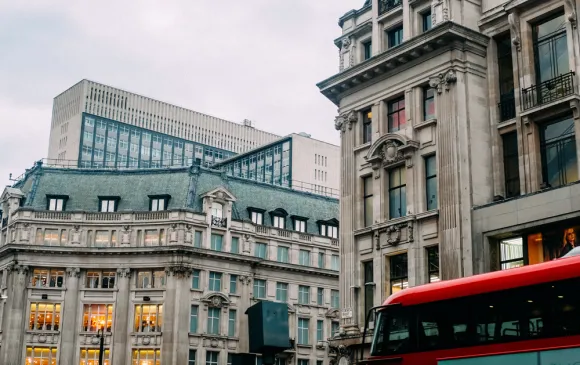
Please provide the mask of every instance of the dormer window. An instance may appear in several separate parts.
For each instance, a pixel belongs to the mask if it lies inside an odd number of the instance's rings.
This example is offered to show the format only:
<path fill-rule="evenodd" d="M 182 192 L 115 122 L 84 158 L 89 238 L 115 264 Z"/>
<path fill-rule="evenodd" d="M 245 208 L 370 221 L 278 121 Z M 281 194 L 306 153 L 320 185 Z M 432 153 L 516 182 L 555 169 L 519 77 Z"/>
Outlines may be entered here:
<path fill-rule="evenodd" d="M 271 217 L 272 221 L 272 226 L 273 226 L 280 229 L 285 229 L 285 221 L 288 214 L 285 210 L 281 208 L 278 208 L 270 212 Z"/>
<path fill-rule="evenodd" d="M 149 195 L 150 201 L 150 211 L 162 211 L 167 210 L 168 204 L 170 197 L 170 195 Z"/>
<path fill-rule="evenodd" d="M 116 196 L 99 196 L 99 212 L 116 212 L 118 208 L 118 203 L 120 199 L 120 197 Z"/>
<path fill-rule="evenodd" d="M 212 211 L 212 216 L 218 218 L 223 218 L 223 208 L 222 204 L 215 202 L 213 202 L 212 204 L 211 213 Z"/>
<path fill-rule="evenodd" d="M 328 221 L 318 221 L 320 229 L 320 235 L 336 239 L 338 239 L 338 220 L 334 219 L 332 219 Z"/>
<path fill-rule="evenodd" d="M 265 210 L 260 208 L 248 207 L 248 212 L 252 222 L 257 225 L 263 225 L 264 222 L 263 217 Z"/>
<path fill-rule="evenodd" d="M 66 205 L 67 199 L 68 201 L 68 196 L 64 195 L 47 195 L 47 210 L 52 211 L 65 211 Z"/>
<path fill-rule="evenodd" d="M 294 223 L 294 230 L 298 232 L 305 233 L 307 232 L 307 222 L 308 218 L 297 216 L 293 216 L 291 217 Z"/>

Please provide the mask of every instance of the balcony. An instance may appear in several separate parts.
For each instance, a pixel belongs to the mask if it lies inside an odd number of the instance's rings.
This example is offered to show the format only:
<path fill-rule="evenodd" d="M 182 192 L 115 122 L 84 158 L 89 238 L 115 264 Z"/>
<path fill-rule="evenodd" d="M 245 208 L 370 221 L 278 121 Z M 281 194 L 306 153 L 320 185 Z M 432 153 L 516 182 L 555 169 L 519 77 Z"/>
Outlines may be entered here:
<path fill-rule="evenodd" d="M 528 88 L 522 89 L 522 109 L 526 110 L 556 101 L 570 95 L 574 94 L 575 90 L 574 85 L 575 72 L 569 72 L 569 73 L 561 75 L 557 77 L 532 86 Z"/>
<path fill-rule="evenodd" d="M 227 225 L 227 218 L 218 217 L 216 216 L 212 216 L 212 226 L 225 228 Z"/>
<path fill-rule="evenodd" d="M 381 15 L 402 5 L 402 0 L 379 0 L 378 4 L 379 6 L 379 15 Z"/>
<path fill-rule="evenodd" d="M 500 116 L 500 122 L 504 122 L 515 118 L 516 114 L 515 107 L 515 97 L 513 90 L 500 96 L 500 103 L 498 104 Z"/>

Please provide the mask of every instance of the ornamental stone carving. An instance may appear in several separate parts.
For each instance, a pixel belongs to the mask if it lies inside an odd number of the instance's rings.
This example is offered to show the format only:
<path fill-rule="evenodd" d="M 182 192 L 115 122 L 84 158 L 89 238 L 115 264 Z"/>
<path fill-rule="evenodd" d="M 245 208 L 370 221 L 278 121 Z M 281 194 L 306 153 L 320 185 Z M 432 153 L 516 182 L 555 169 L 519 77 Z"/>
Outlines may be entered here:
<path fill-rule="evenodd" d="M 174 276 L 178 278 L 189 278 L 191 274 L 191 269 L 188 267 L 184 265 L 172 265 L 174 266 L 170 266 L 165 269 L 166 275 L 170 276 Z"/>
<path fill-rule="evenodd" d="M 199 300 L 204 303 L 206 307 L 215 308 L 224 308 L 229 306 L 230 305 L 230 301 L 229 300 L 224 294 L 216 292 L 211 292 Z"/>
<path fill-rule="evenodd" d="M 253 236 L 248 234 L 244 234 L 244 237 L 242 245 L 242 252 L 245 253 L 249 254 L 253 243 L 254 243 L 254 238 Z"/>
<path fill-rule="evenodd" d="M 121 245 L 130 245 L 131 228 L 129 225 L 125 225 L 124 224 L 123 229 L 121 232 Z"/>
<path fill-rule="evenodd" d="M 387 242 L 389 245 L 396 246 L 401 240 L 401 226 L 399 225 L 395 225 L 388 227 L 386 231 L 387 237 Z"/>
<path fill-rule="evenodd" d="M 185 234 L 184 240 L 185 244 L 191 244 L 193 240 L 192 227 L 190 224 L 186 225 Z"/>
<path fill-rule="evenodd" d="M 508 23 L 510 28 L 512 45 L 516 46 L 517 51 L 521 51 L 521 45 L 520 26 L 519 17 L 517 13 L 512 12 L 508 16 Z"/>
<path fill-rule="evenodd" d="M 438 94 L 441 94 L 444 87 L 446 92 L 450 90 L 450 85 L 455 83 L 457 80 L 456 72 L 452 68 L 446 72 L 433 77 L 429 80 L 429 84 L 431 88 L 437 89 Z"/>
<path fill-rule="evenodd" d="M 573 0 L 564 0 L 567 20 L 571 23 L 572 27 L 575 28 L 577 27 L 577 16 L 575 4 Z"/>
<path fill-rule="evenodd" d="M 82 230 L 80 226 L 81 225 L 75 225 L 74 224 L 73 229 L 71 232 L 71 238 L 70 240 L 72 244 L 80 244 L 81 242 L 81 238 Z"/>
<path fill-rule="evenodd" d="M 20 233 L 20 241 L 24 242 L 28 242 L 30 239 L 30 229 L 31 231 L 30 224 L 28 223 L 24 223 Z"/>
<path fill-rule="evenodd" d="M 241 275 L 243 276 L 239 276 L 239 279 L 241 283 L 245 285 L 249 285 L 252 281 L 252 278 L 249 276 Z"/>
<path fill-rule="evenodd" d="M 372 164 L 373 171 L 375 171 L 375 178 L 379 178 L 380 174 L 379 170 L 382 168 L 389 168 L 400 163 L 403 160 L 408 168 L 413 166 L 414 151 L 418 149 L 420 143 L 410 140 L 406 137 L 398 134 L 385 134 L 375 141 L 369 150 L 365 159 Z"/>
<path fill-rule="evenodd" d="M 116 272 L 117 272 L 117 277 L 124 278 L 130 278 L 131 276 L 131 269 L 129 268 L 118 268 Z"/>
<path fill-rule="evenodd" d="M 171 224 L 171 226 L 169 234 L 169 242 L 172 243 L 176 243 L 178 240 L 178 233 L 177 224 L 173 223 L 175 224 Z"/>
<path fill-rule="evenodd" d="M 9 269 L 7 270 L 12 271 L 17 273 L 20 275 L 25 275 L 28 273 L 29 269 L 29 267 L 25 265 L 15 264 L 13 264 L 7 268 Z"/>
<path fill-rule="evenodd" d="M 72 277 L 79 278 L 80 276 L 80 268 L 76 267 L 68 267 L 70 268 L 66 268 L 66 273 L 68 277 Z"/>
<path fill-rule="evenodd" d="M 353 65 L 354 58 L 353 45 L 351 40 L 349 37 L 345 37 L 340 41 L 339 62 L 339 70 L 341 71 Z"/>
<path fill-rule="evenodd" d="M 335 129 L 340 131 L 343 133 L 345 132 L 347 127 L 350 131 L 352 128 L 352 124 L 357 122 L 358 120 L 358 116 L 356 111 L 352 110 L 348 112 L 346 112 L 341 114 L 335 118 Z"/>

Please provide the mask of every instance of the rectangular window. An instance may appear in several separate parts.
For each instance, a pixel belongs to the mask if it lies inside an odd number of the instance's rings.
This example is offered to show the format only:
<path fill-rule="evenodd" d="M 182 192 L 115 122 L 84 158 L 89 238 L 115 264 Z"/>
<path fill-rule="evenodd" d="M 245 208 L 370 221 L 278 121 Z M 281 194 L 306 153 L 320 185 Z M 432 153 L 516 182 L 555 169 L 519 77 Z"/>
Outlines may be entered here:
<path fill-rule="evenodd" d="M 388 48 L 391 48 L 397 46 L 401 44 L 403 40 L 403 27 L 402 25 L 400 26 L 387 31 L 388 44 Z"/>
<path fill-rule="evenodd" d="M 26 347 L 26 358 L 25 363 L 27 364 L 52 365 L 57 363 L 57 347 Z"/>
<path fill-rule="evenodd" d="M 373 176 L 368 176 L 363 178 L 363 202 L 364 206 L 363 209 L 364 213 L 363 219 L 364 217 L 364 227 L 370 227 L 373 223 Z"/>
<path fill-rule="evenodd" d="M 41 287 L 45 288 L 52 287 L 62 288 L 64 281 L 64 270 L 58 269 L 34 269 L 33 274 L 31 280 L 31 285 L 34 287 L 41 288 Z"/>
<path fill-rule="evenodd" d="M 363 272 L 364 278 L 363 276 L 364 286 L 364 299 L 365 317 L 368 315 L 369 311 L 374 305 L 374 294 L 375 290 L 374 273 L 374 261 L 368 261 L 363 263 Z"/>
<path fill-rule="evenodd" d="M 198 325 L 199 313 L 198 315 L 199 308 L 196 304 L 191 306 L 190 319 L 190 327 L 189 332 L 192 333 L 198 333 Z"/>
<path fill-rule="evenodd" d="M 138 271 L 137 276 L 136 288 L 140 289 L 161 288 L 165 288 L 165 271 L 161 270 L 156 271 Z"/>
<path fill-rule="evenodd" d="M 228 336 L 231 337 L 235 337 L 236 329 L 236 317 L 237 313 L 236 310 L 230 309 L 229 311 L 228 330 Z"/>
<path fill-rule="evenodd" d="M 95 348 L 80 348 L 80 364 L 83 365 L 87 364 L 88 365 L 98 364 L 99 358 L 100 350 Z M 105 348 L 103 354 L 103 365 L 110 365 L 110 350 Z M 35 362 L 34 364 L 38 364 L 45 365 L 44 361 L 39 363 Z M 56 359 L 54 363 L 45 362 L 48 364 L 56 364 Z M 27 363 L 27 365 L 33 363 Z"/>
<path fill-rule="evenodd" d="M 540 125 L 540 144 L 542 163 L 542 172 L 544 183 L 551 187 L 556 187 L 568 184 L 578 180 L 577 155 L 575 139 L 575 134 L 574 119 L 570 117 L 565 119 Z"/>
<path fill-rule="evenodd" d="M 339 255 L 332 255 L 331 258 L 331 270 L 338 271 L 340 270 L 340 259 Z"/>
<path fill-rule="evenodd" d="M 534 49 L 537 83 L 540 84 L 545 81 L 551 80 L 570 71 L 567 43 L 566 22 L 564 14 L 558 14 L 558 15 L 543 21 L 533 27 Z M 545 87 L 545 93 L 555 92 L 548 87 Z"/>
<path fill-rule="evenodd" d="M 509 269 L 519 267 L 524 265 L 523 237 L 516 237 L 512 238 L 501 240 L 499 244 L 500 248 L 500 264 L 501 270 Z"/>
<path fill-rule="evenodd" d="M 110 235 L 109 231 L 97 230 L 95 233 L 95 239 L 94 246 L 97 247 L 105 247 L 109 246 L 109 241 Z"/>
<path fill-rule="evenodd" d="M 285 218 L 280 216 L 273 216 L 272 218 L 273 222 L 273 226 L 277 228 L 284 229 L 285 229 Z"/>
<path fill-rule="evenodd" d="M 61 304 L 51 303 L 30 303 L 29 330 L 54 331 L 58 331 L 60 327 L 61 311 Z"/>
<path fill-rule="evenodd" d="M 157 230 L 145 230 L 144 235 L 144 246 L 159 246 L 159 231 Z"/>
<path fill-rule="evenodd" d="M 277 248 L 277 260 L 278 262 L 287 263 L 289 262 L 289 247 L 279 246 Z"/>
<path fill-rule="evenodd" d="M 51 211 L 63 211 L 65 210 L 66 200 L 65 198 L 48 198 L 48 210 Z"/>
<path fill-rule="evenodd" d="M 188 365 L 196 365 L 196 350 L 191 349 L 189 350 L 188 361 Z"/>
<path fill-rule="evenodd" d="M 298 344 L 301 345 L 308 345 L 309 343 L 309 319 L 305 318 L 299 318 L 298 321 Z"/>
<path fill-rule="evenodd" d="M 103 198 L 105 199 L 100 199 L 99 206 L 99 211 L 102 212 L 113 212 L 117 211 L 117 200 L 115 199 L 107 199 Z"/>
<path fill-rule="evenodd" d="M 163 321 L 162 317 L 163 311 L 163 305 L 159 304 L 149 305 L 144 304 L 140 304 L 135 306 L 135 332 L 162 332 L 162 325 Z"/>
<path fill-rule="evenodd" d="M 214 272 L 213 271 L 209 273 L 209 290 L 217 292 L 221 291 L 222 284 L 222 273 Z"/>
<path fill-rule="evenodd" d="M 391 294 L 393 294 L 404 289 L 408 288 L 408 261 L 407 252 L 402 254 L 396 255 L 389 257 L 390 269 L 390 284 Z"/>
<path fill-rule="evenodd" d="M 333 321 L 331 324 L 331 336 L 333 337 L 337 335 L 340 327 L 339 322 Z"/>
<path fill-rule="evenodd" d="M 435 118 L 435 89 L 426 86 L 423 90 L 423 120 L 426 121 L 431 120 Z"/>
<path fill-rule="evenodd" d="M 193 270 L 192 271 L 192 289 L 200 289 L 200 270 L 195 269 Z"/>
<path fill-rule="evenodd" d="M 90 288 L 94 289 L 98 288 L 109 289 L 114 288 L 115 285 L 116 273 L 115 271 L 87 271 L 86 284 L 86 288 Z"/>
<path fill-rule="evenodd" d="M 363 122 L 362 126 L 363 128 L 363 144 L 368 143 L 372 141 L 372 111 L 369 107 L 369 109 L 365 110 L 362 112 L 363 116 Z"/>
<path fill-rule="evenodd" d="M 211 234 L 211 249 L 217 251 L 222 251 L 223 237 L 223 235 L 215 234 Z"/>
<path fill-rule="evenodd" d="M 140 364 L 155 365 L 161 365 L 161 350 L 157 349 L 132 349 L 132 364 L 137 364 L 142 365 Z"/>
<path fill-rule="evenodd" d="M 437 209 L 438 205 L 437 182 L 437 171 L 436 156 L 432 155 L 425 158 L 426 187 L 426 202 L 427 210 L 433 210 Z"/>
<path fill-rule="evenodd" d="M 338 237 L 338 227 L 336 226 L 332 226 L 328 225 L 330 226 L 326 226 L 327 235 L 328 237 L 337 239 Z"/>
<path fill-rule="evenodd" d="M 263 213 L 257 212 L 252 212 L 251 214 L 251 218 L 253 223 L 258 225 L 262 225 L 263 223 Z"/>
<path fill-rule="evenodd" d="M 299 304 L 309 304 L 310 302 L 310 287 L 301 285 L 299 286 L 298 295 L 298 300 Z"/>
<path fill-rule="evenodd" d="M 58 229 L 45 229 L 44 232 L 44 245 L 49 246 L 58 246 L 59 244 L 59 233 Z"/>
<path fill-rule="evenodd" d="M 113 313 L 113 304 L 85 304 L 83 311 L 83 323 L 81 327 L 81 331 L 88 332 L 96 332 L 101 329 L 107 332 L 111 332 L 112 327 Z"/>
<path fill-rule="evenodd" d="M 208 334 L 219 335 L 220 333 L 220 308 L 208 308 L 208 312 L 207 331 Z"/>
<path fill-rule="evenodd" d="M 428 279 L 430 283 L 440 281 L 439 262 L 439 250 L 438 246 L 427 247 L 428 269 Z"/>
<path fill-rule="evenodd" d="M 310 258 L 310 251 L 306 250 L 300 250 L 299 253 L 299 265 L 308 266 L 310 266 L 311 263 Z"/>
<path fill-rule="evenodd" d="M 512 42 L 510 32 L 508 31 L 503 35 L 495 39 L 497 47 L 497 62 L 498 72 L 499 94 L 500 121 L 503 122 L 515 118 L 515 104 L 514 81 L 512 53 Z"/>
<path fill-rule="evenodd" d="M 238 276 L 233 274 L 230 274 L 230 283 L 229 290 L 230 294 L 236 294 L 237 292 L 237 284 Z"/>
<path fill-rule="evenodd" d="M 233 253 L 238 254 L 239 252 L 239 237 L 232 237 L 230 252 Z"/>
<path fill-rule="evenodd" d="M 266 280 L 256 279 L 254 279 L 253 292 L 253 294 L 254 298 L 261 299 L 265 299 L 266 297 Z"/>
<path fill-rule="evenodd" d="M 318 267 L 321 268 L 325 268 L 325 254 L 323 252 L 319 252 L 318 257 Z"/>
<path fill-rule="evenodd" d="M 324 341 L 324 321 L 322 320 L 317 320 L 317 324 L 316 335 L 317 341 Z"/>
<path fill-rule="evenodd" d="M 153 211 L 163 211 L 167 209 L 166 204 L 168 199 L 164 198 L 150 198 L 150 210 Z"/>
<path fill-rule="evenodd" d="M 206 354 L 206 365 L 219 365 L 219 352 L 211 351 L 207 351 Z"/>
<path fill-rule="evenodd" d="M 339 307 L 339 292 L 340 291 L 332 289 L 334 290 L 331 290 L 331 308 L 336 309 L 340 308 Z"/>
<path fill-rule="evenodd" d="M 422 31 L 425 32 L 431 29 L 432 27 L 432 15 L 431 10 L 429 10 L 421 14 L 422 22 Z"/>
<path fill-rule="evenodd" d="M 399 98 L 392 100 L 388 102 L 388 129 L 389 133 L 395 132 L 405 128 L 406 124 L 405 101 L 404 96 Z"/>
<path fill-rule="evenodd" d="M 287 302 L 288 296 L 288 284 L 279 282 L 277 283 L 276 284 L 276 300 L 282 302 Z"/>
<path fill-rule="evenodd" d="M 202 244 L 202 232 L 200 231 L 195 231 L 194 236 L 194 247 L 201 248 Z"/>
<path fill-rule="evenodd" d="M 515 197 L 520 195 L 519 163 L 517 132 L 516 131 L 508 133 L 502 135 L 503 156 L 505 187 L 505 197 L 508 198 Z"/>
<path fill-rule="evenodd" d="M 298 361 L 298 365 L 309 365 L 309 360 L 305 359 L 299 359 Z"/>
<path fill-rule="evenodd" d="M 364 60 L 366 60 L 372 57 L 372 43 L 369 39 L 369 41 L 365 42 L 362 43 L 363 49 L 363 56 Z"/>
<path fill-rule="evenodd" d="M 324 305 L 324 288 L 317 288 L 317 305 L 322 306 Z"/>
<path fill-rule="evenodd" d="M 402 217 L 406 215 L 406 166 L 396 168 L 389 170 L 389 219 L 392 219 Z"/>
<path fill-rule="evenodd" d="M 255 245 L 255 249 L 254 256 L 259 258 L 266 259 L 267 257 L 267 245 L 264 243 L 256 243 Z"/>
<path fill-rule="evenodd" d="M 307 231 L 306 226 L 307 228 L 306 221 L 298 219 L 295 219 L 294 221 L 294 225 L 295 231 L 301 232 L 304 233 Z"/>

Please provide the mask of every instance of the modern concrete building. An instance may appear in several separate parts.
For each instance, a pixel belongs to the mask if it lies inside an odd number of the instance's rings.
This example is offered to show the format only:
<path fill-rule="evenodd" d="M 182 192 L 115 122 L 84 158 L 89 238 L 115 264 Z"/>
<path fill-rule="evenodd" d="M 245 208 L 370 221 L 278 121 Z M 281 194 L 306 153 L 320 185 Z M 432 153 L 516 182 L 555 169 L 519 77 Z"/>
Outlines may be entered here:
<path fill-rule="evenodd" d="M 0 363 L 8 365 L 36 364 L 40 365 L 97 364 L 100 327 L 104 329 L 105 365 L 229 364 L 231 353 L 248 352 L 247 319 L 244 313 L 249 306 L 262 299 L 287 303 L 290 315 L 290 335 L 293 347 L 278 358 L 277 364 L 318 365 L 330 362 L 325 340 L 338 330 L 338 298 L 339 242 L 335 237 L 338 227 L 338 200 L 235 177 L 201 167 L 122 170 L 49 168 L 37 163 L 18 183 L 4 190 L 0 199 L 3 214 L 0 241 Z"/>
<path fill-rule="evenodd" d="M 341 135 L 341 276 L 341 334 L 332 341 L 347 365 L 354 359 L 354 344 L 360 344 L 366 310 L 382 303 L 387 296 L 406 287 L 547 260 L 559 256 L 575 243 L 574 229 L 578 226 L 578 141 L 575 136 L 580 130 L 577 70 L 580 64 L 580 46 L 577 24 L 578 0 L 485 0 L 477 2 L 445 0 L 367 0 L 361 9 L 349 11 L 339 21 L 343 34 L 334 41 L 340 51 L 340 72 L 318 84 L 322 93 L 340 108 L 335 124 Z"/>
<path fill-rule="evenodd" d="M 105 85 L 84 79 L 59 95 L 54 100 L 48 156 L 50 160 L 72 161 L 81 160 L 83 144 L 82 139 L 85 113 L 122 123 L 127 127 L 133 126 L 140 130 L 148 130 L 176 138 L 175 144 L 179 140 L 184 140 L 226 151 L 241 153 L 261 145 L 278 140 L 280 136 L 253 128 L 251 121 L 246 120 L 241 124 L 231 122 Z"/>
<path fill-rule="evenodd" d="M 305 191 L 338 198 L 339 180 L 339 165 L 340 151 L 338 146 L 314 139 L 306 133 L 294 133 L 277 141 L 257 148 L 242 154 L 234 156 L 214 166 L 223 170 L 230 176 L 235 176 L 292 188 L 296 190 Z"/>

